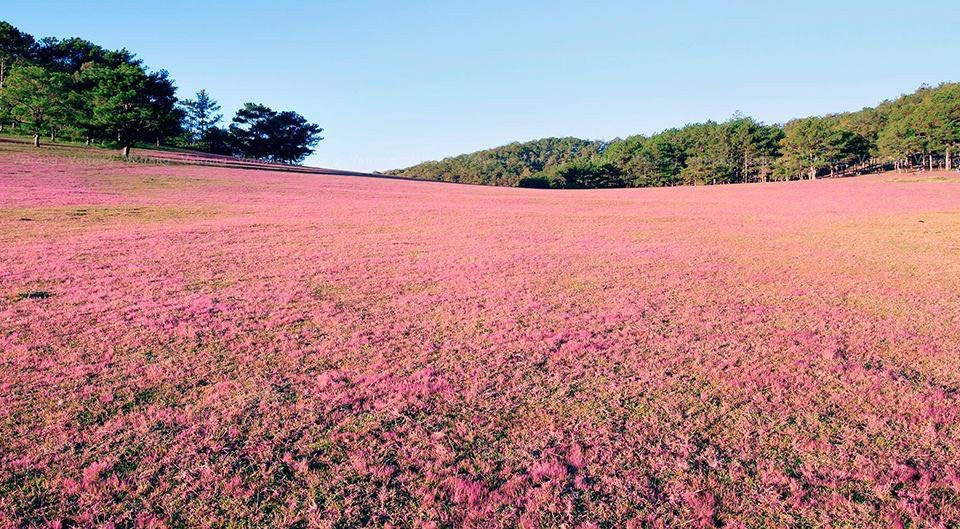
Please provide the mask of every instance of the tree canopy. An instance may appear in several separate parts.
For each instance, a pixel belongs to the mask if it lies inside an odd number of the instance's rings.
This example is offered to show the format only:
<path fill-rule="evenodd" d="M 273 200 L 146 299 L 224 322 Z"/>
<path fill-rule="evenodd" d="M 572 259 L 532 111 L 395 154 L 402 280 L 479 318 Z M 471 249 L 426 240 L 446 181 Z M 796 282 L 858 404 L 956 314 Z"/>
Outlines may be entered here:
<path fill-rule="evenodd" d="M 62 119 L 67 107 L 67 86 L 69 77 L 63 73 L 50 71 L 37 66 L 26 66 L 13 69 L 7 78 L 1 96 L 10 109 L 10 116 L 25 125 L 34 136 L 34 144 L 39 146 L 39 139 L 50 124 Z"/>
<path fill-rule="evenodd" d="M 283 163 L 299 163 L 312 152 L 313 148 L 321 139 L 320 134 L 323 129 L 307 120 L 295 112 L 289 111 L 276 112 L 262 104 L 247 103 L 234 117 L 229 129 L 238 150 L 253 158 Z"/>
<path fill-rule="evenodd" d="M 605 143 L 598 141 L 591 141 L 568 137 L 566 138 L 548 138 L 522 143 L 516 142 L 500 147 L 444 159 L 438 162 L 428 162 L 402 170 L 392 171 L 388 173 L 409 177 L 456 182 L 497 185 L 516 185 L 521 179 L 534 175 L 552 167 L 580 158 L 588 158 L 600 152 Z"/>
<path fill-rule="evenodd" d="M 859 111 L 796 119 L 783 124 L 768 125 L 739 114 L 724 122 L 707 121 L 670 129 L 649 136 L 638 135 L 606 142 L 566 138 L 550 138 L 524 143 L 516 143 L 387 172 L 394 175 L 427 179 L 531 187 L 635 187 L 756 182 L 818 177 L 852 171 L 896 167 L 957 167 L 954 159 L 960 143 L 960 84 L 943 84 L 935 88 L 923 86 L 915 92 Z"/>
<path fill-rule="evenodd" d="M 33 37 L 20 31 L 9 23 L 4 21 L 0 21 L 0 89 L 3 88 L 9 69 L 13 64 L 31 57 L 36 44 Z"/>
<path fill-rule="evenodd" d="M 219 113 L 221 106 L 209 95 L 205 89 L 200 89 L 194 99 L 187 99 L 180 102 L 184 115 L 184 131 L 190 141 L 199 145 L 209 142 L 210 131 L 222 121 L 223 115 Z"/>
<path fill-rule="evenodd" d="M 286 163 L 300 163 L 320 141 L 320 127 L 294 111 L 274 111 L 261 105 L 247 105 L 239 111 L 229 129 L 217 127 L 222 118 L 219 104 L 204 90 L 199 91 L 195 99 L 178 100 L 175 83 L 166 70 L 150 70 L 132 53 L 125 49 L 110 50 L 81 38 L 43 38 L 39 40 L 0 20 L 0 132 L 9 124 L 34 136 L 34 143 L 39 146 L 41 135 L 49 134 L 52 142 L 59 135 L 89 143 L 96 141 L 122 148 L 125 156 L 136 143 L 163 144 Z"/>

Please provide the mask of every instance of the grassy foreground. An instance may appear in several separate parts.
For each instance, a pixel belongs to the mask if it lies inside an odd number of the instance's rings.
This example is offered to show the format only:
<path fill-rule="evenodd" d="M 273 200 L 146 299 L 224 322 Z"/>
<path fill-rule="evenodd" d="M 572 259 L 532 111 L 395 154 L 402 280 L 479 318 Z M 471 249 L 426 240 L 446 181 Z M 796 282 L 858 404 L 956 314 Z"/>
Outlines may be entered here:
<path fill-rule="evenodd" d="M 869 527 L 954 527 L 960 520 L 960 185 L 956 173 L 890 174 L 824 181 L 659 189 L 544 191 L 204 167 L 132 164 L 4 145 L 0 155 L 0 526 L 19 527 Z"/>

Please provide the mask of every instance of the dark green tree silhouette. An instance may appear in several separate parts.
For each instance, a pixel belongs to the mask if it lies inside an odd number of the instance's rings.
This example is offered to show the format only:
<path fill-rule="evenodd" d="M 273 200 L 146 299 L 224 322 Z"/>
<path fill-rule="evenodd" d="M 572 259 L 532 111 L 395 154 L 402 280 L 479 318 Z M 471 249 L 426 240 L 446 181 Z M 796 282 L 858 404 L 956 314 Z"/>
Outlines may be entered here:
<path fill-rule="evenodd" d="M 229 129 L 236 148 L 244 156 L 257 159 L 283 163 L 299 163 L 314 150 L 314 146 L 323 139 L 320 135 L 323 129 L 317 125 L 309 122 L 303 116 L 291 111 L 276 112 L 262 104 L 248 103 L 238 111 L 233 119 Z"/>

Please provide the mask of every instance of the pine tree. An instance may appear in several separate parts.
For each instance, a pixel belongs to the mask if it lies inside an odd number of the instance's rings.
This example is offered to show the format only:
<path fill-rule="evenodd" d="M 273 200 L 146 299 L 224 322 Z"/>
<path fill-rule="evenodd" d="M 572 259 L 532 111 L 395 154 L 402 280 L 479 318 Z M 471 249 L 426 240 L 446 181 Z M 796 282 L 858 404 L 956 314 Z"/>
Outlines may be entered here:
<path fill-rule="evenodd" d="M 820 170 L 829 167 L 841 158 L 842 150 L 842 138 L 836 126 L 824 118 L 816 117 L 796 120 L 786 124 L 784 128 L 784 137 L 781 141 L 782 157 L 779 161 L 779 169 L 787 176 L 798 175 L 805 172 L 809 179 L 815 179 Z"/>
<path fill-rule="evenodd" d="M 139 66 L 123 64 L 115 68 L 103 67 L 93 67 L 82 71 L 91 85 L 92 125 L 98 128 L 117 140 L 121 147 L 123 156 L 128 158 L 131 147 L 135 141 L 142 139 L 149 133 L 151 121 L 154 117 L 147 91 L 148 77 Z"/>
<path fill-rule="evenodd" d="M 918 105 L 917 120 L 921 121 L 929 141 L 929 150 L 940 150 L 944 152 L 945 161 L 944 168 L 948 170 L 952 169 L 951 158 L 954 150 L 960 142 L 960 85 L 943 85 L 933 92 Z"/>
<path fill-rule="evenodd" d="M 324 138 L 319 136 L 323 129 L 317 125 L 309 122 L 302 116 L 292 111 L 277 112 L 262 104 L 246 103 L 242 109 L 238 110 L 229 128 L 230 134 L 239 152 L 246 157 L 284 163 L 299 163 L 307 156 L 313 152 L 313 147 Z"/>
<path fill-rule="evenodd" d="M 224 117 L 219 112 L 222 107 L 207 93 L 204 88 L 196 93 L 195 99 L 182 100 L 180 104 L 184 114 L 184 125 L 191 143 L 198 144 L 206 143 L 211 129 L 217 126 Z"/>
<path fill-rule="evenodd" d="M 9 106 L 11 115 L 17 120 L 25 124 L 34 136 L 34 146 L 40 147 L 40 135 L 64 123 L 66 112 L 66 107 L 69 85 L 69 77 L 62 73 L 49 71 L 37 66 L 19 66 L 11 70 L 2 93 L 3 101 Z"/>

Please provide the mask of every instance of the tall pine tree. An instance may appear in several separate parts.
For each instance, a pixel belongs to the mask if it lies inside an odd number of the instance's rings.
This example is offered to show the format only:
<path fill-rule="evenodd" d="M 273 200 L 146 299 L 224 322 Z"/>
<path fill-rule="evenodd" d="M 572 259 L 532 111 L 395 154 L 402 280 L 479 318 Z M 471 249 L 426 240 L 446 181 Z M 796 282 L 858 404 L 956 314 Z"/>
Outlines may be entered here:
<path fill-rule="evenodd" d="M 219 112 L 221 108 L 217 101 L 210 97 L 204 88 L 196 93 L 195 99 L 188 99 L 181 101 L 180 105 L 184 113 L 184 127 L 190 142 L 201 147 L 208 142 L 211 130 L 219 124 L 223 117 Z"/>

